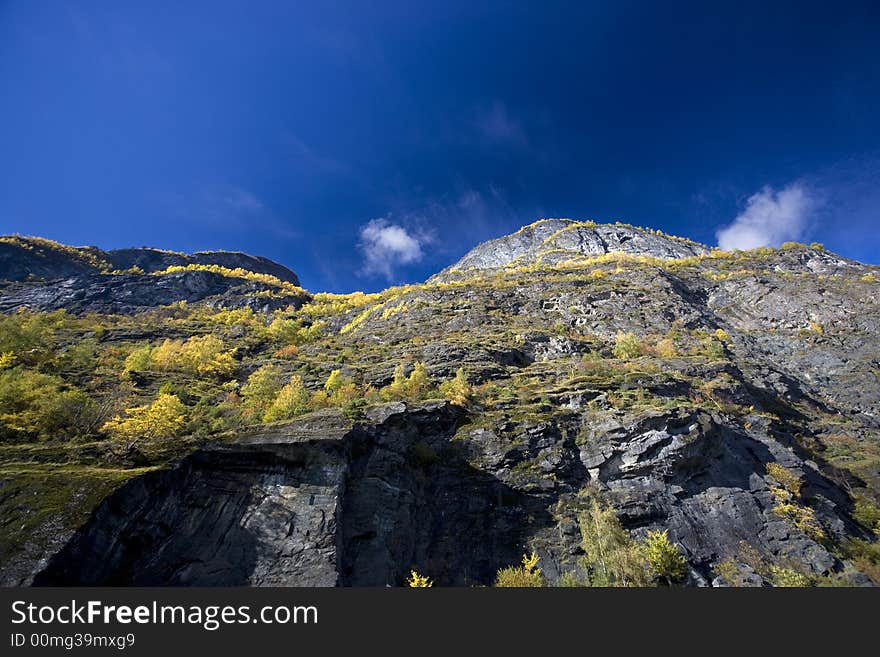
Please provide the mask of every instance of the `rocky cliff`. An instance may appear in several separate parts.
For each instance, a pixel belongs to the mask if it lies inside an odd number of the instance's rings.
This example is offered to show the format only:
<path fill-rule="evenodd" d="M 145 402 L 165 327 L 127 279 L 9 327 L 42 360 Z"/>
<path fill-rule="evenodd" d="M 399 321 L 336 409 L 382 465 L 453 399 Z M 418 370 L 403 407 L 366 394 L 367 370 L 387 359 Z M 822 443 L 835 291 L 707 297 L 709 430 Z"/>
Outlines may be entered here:
<path fill-rule="evenodd" d="M 65 310 L 72 313 L 130 313 L 182 301 L 189 303 L 202 301 L 218 307 L 249 307 L 265 311 L 301 304 L 309 296 L 298 287 L 299 281 L 294 271 L 267 259 L 234 252 L 199 252 L 192 255 L 146 248 L 103 251 L 93 247 L 69 247 L 43 239 L 8 236 L 0 238 L 0 313 L 24 309 L 40 311 Z"/>
<path fill-rule="evenodd" d="M 479 247 L 430 281 L 369 295 L 306 295 L 285 307 L 259 305 L 260 291 L 239 287 L 181 308 L 118 303 L 111 285 L 100 304 L 84 296 L 77 307 L 100 315 L 60 320 L 44 359 L 12 361 L 17 376 L 54 367 L 60 389 L 78 387 L 107 408 L 100 420 L 168 392 L 178 395 L 188 424 L 173 435 L 122 441 L 97 421 L 89 429 L 55 429 L 37 438 L 10 428 L 1 449 L 2 574 L 5 584 L 101 584 L 400 585 L 413 567 L 441 585 L 491 585 L 498 571 L 534 551 L 547 584 L 599 583 L 591 523 L 597 508 L 610 509 L 626 540 L 638 546 L 654 531 L 664 531 L 687 565 L 676 583 L 702 586 L 868 584 L 878 581 L 880 516 L 880 269 L 842 258 L 816 245 L 726 253 L 648 230 L 550 219 Z M 133 359 L 167 339 L 182 341 L 209 334 L 228 350 L 229 365 L 200 372 Z M 26 287 L 34 297 L 45 283 L 12 283 L 0 298 L 5 309 Z M 85 338 L 92 355 L 73 366 L 69 354 Z M 0 422 L 22 421 L 0 393 Z M 17 331 L 42 314 L 19 313 L 9 318 Z M 135 315 L 101 315 L 110 306 Z M 257 387 L 274 377 L 268 398 Z"/>

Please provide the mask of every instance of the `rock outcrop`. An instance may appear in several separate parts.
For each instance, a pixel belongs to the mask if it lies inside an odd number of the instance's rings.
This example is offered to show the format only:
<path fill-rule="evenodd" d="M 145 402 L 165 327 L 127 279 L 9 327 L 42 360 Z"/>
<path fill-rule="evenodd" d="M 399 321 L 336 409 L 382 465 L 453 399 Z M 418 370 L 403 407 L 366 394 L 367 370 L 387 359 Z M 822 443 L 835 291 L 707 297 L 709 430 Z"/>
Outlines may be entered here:
<path fill-rule="evenodd" d="M 524 266 L 539 264 L 553 265 L 584 256 L 597 256 L 617 252 L 661 258 L 681 258 L 709 252 L 709 248 L 702 244 L 626 225 L 598 224 L 567 219 L 544 219 L 524 227 L 516 232 L 481 244 L 469 252 L 457 262 L 436 275 L 433 280 L 441 281 L 459 278 L 467 271 L 493 269 L 511 265 Z"/>

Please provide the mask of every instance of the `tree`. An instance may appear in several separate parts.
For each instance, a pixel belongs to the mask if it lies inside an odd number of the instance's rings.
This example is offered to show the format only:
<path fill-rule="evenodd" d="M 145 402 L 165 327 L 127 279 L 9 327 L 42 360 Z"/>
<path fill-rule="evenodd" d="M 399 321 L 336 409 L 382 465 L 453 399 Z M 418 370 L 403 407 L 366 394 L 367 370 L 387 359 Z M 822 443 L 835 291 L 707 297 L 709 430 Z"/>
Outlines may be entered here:
<path fill-rule="evenodd" d="M 243 402 L 243 415 L 248 418 L 257 418 L 261 419 L 275 399 L 282 388 L 281 373 L 275 365 L 266 365 L 252 372 L 241 391 Z"/>
<path fill-rule="evenodd" d="M 325 391 L 331 396 L 343 387 L 354 382 L 350 378 L 343 375 L 342 371 L 338 369 L 334 369 L 330 374 L 324 385 Z"/>
<path fill-rule="evenodd" d="M 592 499 L 588 510 L 579 517 L 579 523 L 582 536 L 582 546 L 585 552 L 583 563 L 589 575 L 590 584 L 594 586 L 647 586 L 650 582 L 647 564 L 637 545 L 621 525 L 613 508 L 601 505 L 596 499 Z"/>
<path fill-rule="evenodd" d="M 125 410 L 126 418 L 118 415 L 103 425 L 102 430 L 109 432 L 114 439 L 127 443 L 128 448 L 141 440 L 151 440 L 169 438 L 179 435 L 185 425 L 186 420 L 185 415 L 186 409 L 178 397 L 172 394 L 160 393 L 152 403 L 146 405 L 129 408 Z"/>
<path fill-rule="evenodd" d="M 687 561 L 677 546 L 670 542 L 668 536 L 668 530 L 652 530 L 648 532 L 642 547 L 642 551 L 648 563 L 657 575 L 666 580 L 668 584 L 682 580 L 687 573 Z"/>
<path fill-rule="evenodd" d="M 394 376 L 392 383 L 381 389 L 380 394 L 383 400 L 389 401 L 396 400 L 409 400 L 414 401 L 422 399 L 428 395 L 430 388 L 430 379 L 425 364 L 419 361 L 415 363 L 413 369 L 407 378 L 405 374 L 405 368 L 403 364 L 399 364 L 395 369 Z"/>
<path fill-rule="evenodd" d="M 454 404 L 461 406 L 465 406 L 471 401 L 472 393 L 472 389 L 467 380 L 465 375 L 464 368 L 459 368 L 454 378 L 441 384 L 439 390 L 441 395 L 446 399 Z"/>
<path fill-rule="evenodd" d="M 281 388 L 276 397 L 264 413 L 263 422 L 269 422 L 290 419 L 309 410 L 309 395 L 300 376 L 294 374 L 287 385 Z"/>
<path fill-rule="evenodd" d="M 406 394 L 406 389 L 407 379 L 405 371 L 405 366 L 401 363 L 396 366 L 394 372 L 392 381 L 389 385 L 382 388 L 380 392 L 381 398 L 387 401 L 404 398 Z"/>

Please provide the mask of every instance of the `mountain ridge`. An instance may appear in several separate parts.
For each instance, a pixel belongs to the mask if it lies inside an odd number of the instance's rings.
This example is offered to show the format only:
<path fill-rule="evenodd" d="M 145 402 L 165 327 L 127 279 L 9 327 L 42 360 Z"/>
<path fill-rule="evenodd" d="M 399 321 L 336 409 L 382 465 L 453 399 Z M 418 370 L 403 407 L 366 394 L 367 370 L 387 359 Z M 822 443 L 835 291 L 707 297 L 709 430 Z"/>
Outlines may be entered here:
<path fill-rule="evenodd" d="M 39 237 L 12 235 L 0 236 L 0 280 L 23 281 L 29 278 L 60 279 L 78 275 L 127 270 L 138 268 L 145 273 L 155 273 L 174 266 L 201 265 L 216 265 L 232 269 L 241 268 L 257 273 L 264 273 L 298 286 L 299 280 L 295 272 L 282 265 L 267 258 L 234 251 L 199 251 L 189 254 L 150 247 L 138 247 L 104 250 L 91 246 L 74 247 Z"/>

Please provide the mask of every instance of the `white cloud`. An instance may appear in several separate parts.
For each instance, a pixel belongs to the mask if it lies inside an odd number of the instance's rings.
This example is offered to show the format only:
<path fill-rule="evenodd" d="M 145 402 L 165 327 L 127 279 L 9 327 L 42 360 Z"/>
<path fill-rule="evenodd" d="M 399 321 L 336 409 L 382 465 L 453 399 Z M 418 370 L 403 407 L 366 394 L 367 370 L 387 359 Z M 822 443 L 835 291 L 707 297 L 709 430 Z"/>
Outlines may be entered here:
<path fill-rule="evenodd" d="M 364 257 L 363 271 L 367 274 L 383 274 L 388 280 L 392 278 L 394 268 L 400 265 L 409 264 L 421 260 L 424 254 L 422 248 L 426 238 L 411 233 L 405 228 L 399 225 L 390 223 L 387 219 L 378 218 L 370 221 L 360 228 L 360 248 Z"/>
<path fill-rule="evenodd" d="M 777 246 L 783 242 L 801 240 L 808 231 L 810 215 L 815 206 L 815 199 L 808 189 L 798 182 L 777 191 L 769 186 L 748 198 L 745 208 L 734 220 L 731 224 L 719 230 L 716 234 L 720 249 L 747 249 L 765 246 Z"/>

